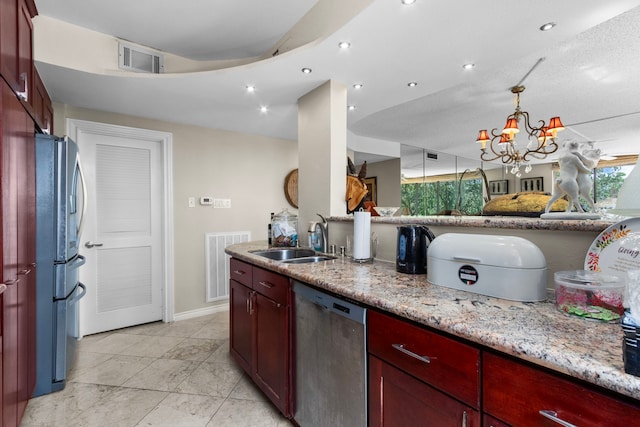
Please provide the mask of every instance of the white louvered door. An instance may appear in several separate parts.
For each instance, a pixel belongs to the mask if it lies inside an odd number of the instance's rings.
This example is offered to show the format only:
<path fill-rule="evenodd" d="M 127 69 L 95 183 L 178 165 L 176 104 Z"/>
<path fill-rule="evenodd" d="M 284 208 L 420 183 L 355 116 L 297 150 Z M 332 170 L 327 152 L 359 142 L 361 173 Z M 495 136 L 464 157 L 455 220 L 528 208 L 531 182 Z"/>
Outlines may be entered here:
<path fill-rule="evenodd" d="M 160 142 L 149 141 L 118 136 L 91 134 L 84 133 L 78 136 L 78 143 L 88 191 L 87 210 L 82 238 L 81 254 L 86 257 L 87 262 L 80 272 L 80 280 L 86 285 L 87 293 L 81 301 L 80 312 L 80 328 L 81 336 L 159 320 L 163 318 L 162 273 L 162 163 Z"/>

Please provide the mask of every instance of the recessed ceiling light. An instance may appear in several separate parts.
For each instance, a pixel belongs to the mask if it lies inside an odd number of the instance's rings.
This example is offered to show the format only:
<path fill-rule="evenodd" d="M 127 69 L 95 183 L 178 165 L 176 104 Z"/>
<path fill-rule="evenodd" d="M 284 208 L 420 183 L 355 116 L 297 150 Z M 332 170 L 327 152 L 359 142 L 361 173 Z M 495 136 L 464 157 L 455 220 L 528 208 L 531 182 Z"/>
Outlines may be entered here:
<path fill-rule="evenodd" d="M 268 111 L 268 107 L 266 106 L 261 106 L 260 108 L 260 112 L 263 113 L 267 113 Z"/>
<path fill-rule="evenodd" d="M 341 42 L 338 45 L 340 49 L 348 49 L 350 47 L 350 43 L 345 41 Z"/>
<path fill-rule="evenodd" d="M 312 72 L 312 69 L 308 68 L 304 67 L 306 68 L 302 68 L 301 70 L 303 73 L 308 74 Z"/>
<path fill-rule="evenodd" d="M 404 5 L 410 5 L 414 3 L 415 3 L 416 0 L 401 0 L 401 3 Z"/>
<path fill-rule="evenodd" d="M 413 87 L 417 86 L 418 83 L 416 82 L 410 82 L 407 84 L 409 87 Z"/>
<path fill-rule="evenodd" d="M 471 63 L 467 63 L 467 64 L 462 65 L 463 69 L 468 70 L 473 69 L 475 66 L 475 64 Z"/>
<path fill-rule="evenodd" d="M 255 92 L 255 86 L 251 85 L 247 85 L 246 88 L 247 92 L 251 93 Z"/>
<path fill-rule="evenodd" d="M 348 111 L 352 111 L 356 109 L 355 105 L 348 105 L 347 107 Z"/>
<path fill-rule="evenodd" d="M 354 89 L 361 89 L 363 86 L 363 84 L 359 83 L 355 84 L 353 86 Z"/>
<path fill-rule="evenodd" d="M 550 22 L 545 24 L 538 28 L 542 31 L 548 31 L 552 29 L 556 26 L 556 23 L 552 22 Z"/>

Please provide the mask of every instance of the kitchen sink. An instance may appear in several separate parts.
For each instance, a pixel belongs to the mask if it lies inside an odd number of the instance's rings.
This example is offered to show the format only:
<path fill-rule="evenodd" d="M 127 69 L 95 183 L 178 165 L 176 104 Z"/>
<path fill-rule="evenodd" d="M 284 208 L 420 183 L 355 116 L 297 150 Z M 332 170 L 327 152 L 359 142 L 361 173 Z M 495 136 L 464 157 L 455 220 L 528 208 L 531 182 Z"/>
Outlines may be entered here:
<path fill-rule="evenodd" d="M 255 251 L 252 254 L 287 263 L 293 263 L 297 264 L 302 263 L 307 263 L 318 262 L 336 259 L 336 257 L 334 256 L 319 254 L 315 251 L 311 249 L 299 248 L 284 248 L 282 249 L 275 249 Z"/>
<path fill-rule="evenodd" d="M 252 254 L 268 258 L 274 260 L 281 261 L 294 259 L 306 257 L 312 257 L 316 256 L 316 252 L 312 249 L 296 248 L 284 248 L 282 249 L 276 249 L 256 251 L 252 252 Z"/>
<path fill-rule="evenodd" d="M 305 263 L 309 263 L 325 261 L 336 259 L 338 257 L 326 255 L 314 255 L 316 256 L 311 256 L 291 259 L 283 261 L 285 263 L 296 264 Z"/>

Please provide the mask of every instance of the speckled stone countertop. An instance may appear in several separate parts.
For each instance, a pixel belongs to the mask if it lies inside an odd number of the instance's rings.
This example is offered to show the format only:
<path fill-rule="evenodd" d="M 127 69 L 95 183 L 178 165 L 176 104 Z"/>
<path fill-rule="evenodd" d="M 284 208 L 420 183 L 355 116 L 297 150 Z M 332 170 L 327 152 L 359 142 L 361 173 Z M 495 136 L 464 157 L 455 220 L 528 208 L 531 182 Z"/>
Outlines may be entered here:
<path fill-rule="evenodd" d="M 236 244 L 228 247 L 225 252 L 234 257 L 365 304 L 531 362 L 640 400 L 640 378 L 625 373 L 622 356 L 622 331 L 620 325 L 595 322 L 565 315 L 556 310 L 553 302 L 524 303 L 483 296 L 429 284 L 425 275 L 410 275 L 396 272 L 394 263 L 379 261 L 362 264 L 356 263 L 347 258 L 315 263 L 299 264 L 288 264 L 253 255 L 251 251 L 267 249 L 265 241 Z"/>
<path fill-rule="evenodd" d="M 371 216 L 372 223 L 389 224 L 419 224 L 428 225 L 488 228 L 517 229 L 526 230 L 553 230 L 576 231 L 602 231 L 624 217 L 614 217 L 597 220 L 571 219 L 546 219 L 510 216 L 455 216 L 435 215 L 433 216 L 397 216 L 389 217 Z M 330 221 L 339 222 L 353 222 L 353 215 L 347 216 L 335 216 L 326 218 Z"/>

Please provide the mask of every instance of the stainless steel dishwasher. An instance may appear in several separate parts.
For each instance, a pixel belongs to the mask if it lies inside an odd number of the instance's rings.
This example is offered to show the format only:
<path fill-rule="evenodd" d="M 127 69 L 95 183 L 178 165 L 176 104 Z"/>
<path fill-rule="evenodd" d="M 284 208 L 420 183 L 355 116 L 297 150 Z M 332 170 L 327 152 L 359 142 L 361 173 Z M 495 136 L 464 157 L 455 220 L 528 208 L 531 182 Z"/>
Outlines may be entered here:
<path fill-rule="evenodd" d="M 294 418 L 301 427 L 353 426 L 367 426 L 367 386 L 366 341 L 366 308 L 317 290 L 298 282 L 294 282 L 295 302 L 295 334 L 296 396 Z"/>

